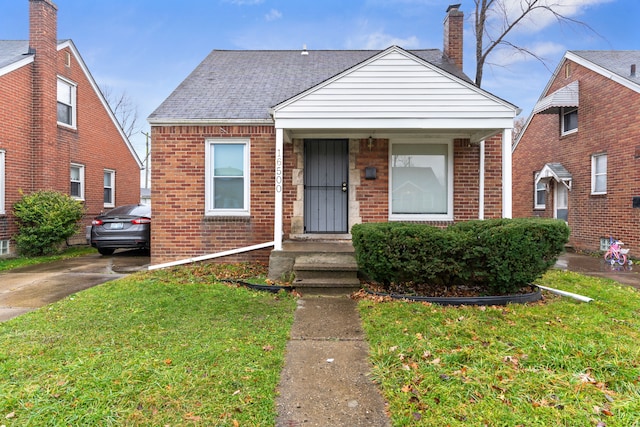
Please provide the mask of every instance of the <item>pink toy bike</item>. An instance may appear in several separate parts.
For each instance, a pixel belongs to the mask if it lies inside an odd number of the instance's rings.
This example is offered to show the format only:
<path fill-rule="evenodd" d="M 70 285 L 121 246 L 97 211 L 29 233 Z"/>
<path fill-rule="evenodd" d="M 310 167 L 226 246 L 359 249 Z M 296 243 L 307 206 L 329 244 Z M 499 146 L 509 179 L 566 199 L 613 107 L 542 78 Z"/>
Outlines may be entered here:
<path fill-rule="evenodd" d="M 605 254 L 604 253 L 604 258 L 606 262 L 612 265 L 616 263 L 620 265 L 625 265 L 627 262 L 627 254 L 630 250 L 621 248 L 624 243 L 618 240 L 614 240 L 613 238 L 610 238 L 610 244 L 609 248 Z"/>

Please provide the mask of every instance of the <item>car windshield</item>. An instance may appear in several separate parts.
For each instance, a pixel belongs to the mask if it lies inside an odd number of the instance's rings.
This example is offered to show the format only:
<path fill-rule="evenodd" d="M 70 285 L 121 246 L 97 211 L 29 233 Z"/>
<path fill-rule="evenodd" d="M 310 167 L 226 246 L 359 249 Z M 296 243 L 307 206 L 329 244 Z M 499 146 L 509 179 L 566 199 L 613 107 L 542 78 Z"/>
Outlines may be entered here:
<path fill-rule="evenodd" d="M 146 205 L 128 205 L 115 208 L 107 212 L 104 216 L 119 216 L 126 215 L 144 217 L 151 217 L 151 211 L 150 206 Z"/>

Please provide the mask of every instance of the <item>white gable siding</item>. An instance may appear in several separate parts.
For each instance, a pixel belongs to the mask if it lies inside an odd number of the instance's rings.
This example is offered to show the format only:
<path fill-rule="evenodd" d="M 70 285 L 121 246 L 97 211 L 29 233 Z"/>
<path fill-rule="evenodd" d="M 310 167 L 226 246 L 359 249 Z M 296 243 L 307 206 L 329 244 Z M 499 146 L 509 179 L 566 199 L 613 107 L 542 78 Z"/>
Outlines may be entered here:
<path fill-rule="evenodd" d="M 303 120 L 308 126 L 313 120 L 326 121 L 362 120 L 374 123 L 383 128 L 385 122 L 389 122 L 389 127 L 445 128 L 450 127 L 486 128 L 488 123 L 479 124 L 479 120 L 501 121 L 506 119 L 504 127 L 508 127 L 514 116 L 514 108 L 428 64 L 422 63 L 398 51 L 391 52 L 340 76 L 277 108 L 275 112 L 276 120 L 285 120 L 290 127 L 292 121 Z M 492 123 L 490 127 L 494 127 L 498 123 Z"/>

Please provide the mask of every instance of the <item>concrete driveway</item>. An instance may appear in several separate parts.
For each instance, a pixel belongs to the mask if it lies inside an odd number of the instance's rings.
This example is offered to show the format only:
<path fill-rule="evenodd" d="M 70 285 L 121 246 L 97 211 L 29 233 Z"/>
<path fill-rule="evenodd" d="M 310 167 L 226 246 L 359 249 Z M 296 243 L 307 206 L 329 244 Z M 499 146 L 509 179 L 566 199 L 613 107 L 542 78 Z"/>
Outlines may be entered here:
<path fill-rule="evenodd" d="M 123 277 L 133 272 L 146 269 L 150 261 L 148 252 L 133 250 L 118 250 L 112 256 L 90 255 L 44 264 L 24 267 L 0 273 L 0 322 L 4 321 L 59 300 L 69 295 L 108 281 Z"/>

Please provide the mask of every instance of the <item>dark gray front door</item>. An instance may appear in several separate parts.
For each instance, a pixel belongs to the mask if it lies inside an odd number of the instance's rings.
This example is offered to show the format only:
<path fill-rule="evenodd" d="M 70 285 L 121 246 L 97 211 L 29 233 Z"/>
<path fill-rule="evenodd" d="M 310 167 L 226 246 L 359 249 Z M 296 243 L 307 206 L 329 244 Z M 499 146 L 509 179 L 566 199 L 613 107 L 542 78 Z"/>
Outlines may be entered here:
<path fill-rule="evenodd" d="M 306 233 L 348 233 L 348 140 L 305 140 L 304 147 L 305 164 L 304 177 L 305 190 L 304 195 L 304 220 Z"/>

